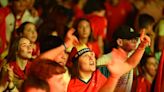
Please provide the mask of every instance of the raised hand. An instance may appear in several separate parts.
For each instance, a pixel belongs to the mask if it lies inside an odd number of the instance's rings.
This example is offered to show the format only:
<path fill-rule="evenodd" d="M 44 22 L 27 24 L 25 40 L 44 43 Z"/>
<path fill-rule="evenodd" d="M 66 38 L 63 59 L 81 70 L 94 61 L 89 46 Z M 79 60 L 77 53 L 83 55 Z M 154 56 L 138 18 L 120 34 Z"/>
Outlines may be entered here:
<path fill-rule="evenodd" d="M 65 44 L 68 49 L 71 45 L 72 46 L 77 45 L 79 42 L 76 36 L 72 34 L 76 31 L 72 28 L 67 32 L 67 34 L 65 38 Z"/>
<path fill-rule="evenodd" d="M 9 81 L 13 81 L 14 77 L 13 67 L 10 67 L 7 63 L 7 68 L 9 77 Z"/>
<path fill-rule="evenodd" d="M 149 35 L 148 37 L 145 33 L 145 30 L 143 30 L 140 36 L 141 43 L 140 44 L 136 50 L 132 55 L 131 57 L 130 57 L 126 60 L 124 60 L 120 58 L 116 55 L 112 55 L 117 57 L 113 57 L 113 61 L 109 62 L 107 66 L 108 70 L 111 72 L 111 76 L 118 77 L 119 77 L 126 73 L 136 66 L 139 62 L 144 52 L 145 48 L 145 47 L 150 45 L 150 40 Z"/>
<path fill-rule="evenodd" d="M 120 77 L 124 74 L 131 70 L 133 67 L 129 64 L 126 62 L 124 61 L 126 60 L 122 60 L 118 57 L 114 57 L 113 61 L 109 62 L 107 66 L 108 70 L 109 70 L 111 75 L 110 76 L 115 78 L 119 78 Z"/>
<path fill-rule="evenodd" d="M 141 44 L 143 44 L 145 46 L 150 46 L 150 44 L 151 40 L 149 36 L 147 36 L 145 32 L 147 30 L 143 29 L 145 30 L 142 30 L 140 37 Z"/>

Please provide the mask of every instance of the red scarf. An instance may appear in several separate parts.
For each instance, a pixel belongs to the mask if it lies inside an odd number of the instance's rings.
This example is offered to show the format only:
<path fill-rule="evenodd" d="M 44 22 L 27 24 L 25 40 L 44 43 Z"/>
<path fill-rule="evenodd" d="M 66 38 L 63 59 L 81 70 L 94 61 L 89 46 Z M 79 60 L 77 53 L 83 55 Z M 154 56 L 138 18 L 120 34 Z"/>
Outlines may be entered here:
<path fill-rule="evenodd" d="M 14 74 L 16 74 L 17 75 L 19 79 L 23 79 L 24 80 L 25 79 L 27 74 L 28 74 L 31 63 L 29 60 L 27 63 L 24 71 L 21 70 L 19 66 L 18 66 L 16 62 L 12 62 L 11 61 L 10 66 L 13 66 L 13 70 Z"/>

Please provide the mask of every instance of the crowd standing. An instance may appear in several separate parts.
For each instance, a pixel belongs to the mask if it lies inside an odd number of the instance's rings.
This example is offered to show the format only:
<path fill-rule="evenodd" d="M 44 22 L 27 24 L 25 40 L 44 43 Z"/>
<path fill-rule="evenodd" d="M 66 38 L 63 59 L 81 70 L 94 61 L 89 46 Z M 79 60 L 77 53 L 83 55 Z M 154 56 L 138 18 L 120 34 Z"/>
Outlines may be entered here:
<path fill-rule="evenodd" d="M 0 92 L 164 92 L 164 86 L 163 73 L 164 51 L 164 0 L 0 0 Z"/>

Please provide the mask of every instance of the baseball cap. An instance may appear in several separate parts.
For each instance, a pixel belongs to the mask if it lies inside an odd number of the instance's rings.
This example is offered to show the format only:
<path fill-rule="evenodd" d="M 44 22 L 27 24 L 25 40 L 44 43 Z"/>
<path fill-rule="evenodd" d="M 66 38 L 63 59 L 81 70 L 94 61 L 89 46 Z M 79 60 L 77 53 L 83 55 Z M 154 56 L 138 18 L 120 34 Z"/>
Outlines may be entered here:
<path fill-rule="evenodd" d="M 114 33 L 113 34 L 113 39 L 116 40 L 119 38 L 124 39 L 129 39 L 136 38 L 140 36 L 141 35 L 132 28 L 126 25 L 124 25 L 119 27 L 118 27 Z"/>

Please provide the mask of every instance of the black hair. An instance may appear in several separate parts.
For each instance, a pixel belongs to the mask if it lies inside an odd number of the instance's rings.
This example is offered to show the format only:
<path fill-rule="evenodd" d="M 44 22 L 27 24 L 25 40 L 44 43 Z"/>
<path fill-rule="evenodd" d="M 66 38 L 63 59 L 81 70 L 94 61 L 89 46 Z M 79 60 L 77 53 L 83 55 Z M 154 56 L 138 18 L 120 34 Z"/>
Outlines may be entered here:
<path fill-rule="evenodd" d="M 16 54 L 18 50 L 19 43 L 22 38 L 25 38 L 23 37 L 16 37 L 13 39 L 12 40 L 9 46 L 9 52 L 6 58 L 8 62 L 12 61 L 16 61 Z"/>
<path fill-rule="evenodd" d="M 22 23 L 18 29 L 16 31 L 17 36 L 21 36 L 21 35 L 23 32 L 27 24 L 33 24 L 32 22 L 25 22 L 23 23 Z M 36 24 L 34 24 L 34 25 L 35 25 Z"/>
<path fill-rule="evenodd" d="M 46 36 L 42 42 L 40 42 L 40 52 L 42 53 L 49 50 L 57 47 L 63 44 L 64 44 L 64 43 L 63 39 L 58 36 L 48 35 L 47 38 Z"/>
<path fill-rule="evenodd" d="M 152 25 L 155 21 L 155 20 L 151 15 L 145 14 L 140 14 L 138 18 L 138 25 L 139 29 L 146 28 L 147 28 L 148 25 Z"/>
<path fill-rule="evenodd" d="M 141 60 L 140 65 L 142 67 L 146 65 L 147 61 L 148 58 L 153 57 L 155 58 L 155 54 L 153 53 L 149 53 L 151 54 L 144 53 L 144 54 Z"/>
<path fill-rule="evenodd" d="M 84 12 L 87 14 L 91 13 L 95 11 L 98 11 L 105 10 L 105 7 L 102 1 L 100 0 L 88 0 L 84 7 Z"/>

